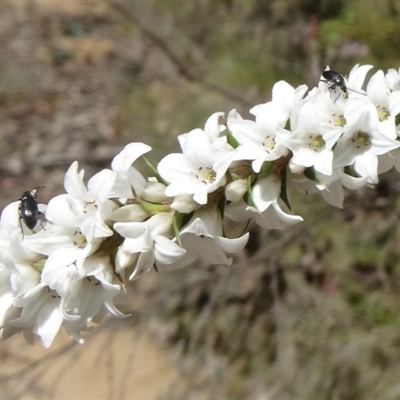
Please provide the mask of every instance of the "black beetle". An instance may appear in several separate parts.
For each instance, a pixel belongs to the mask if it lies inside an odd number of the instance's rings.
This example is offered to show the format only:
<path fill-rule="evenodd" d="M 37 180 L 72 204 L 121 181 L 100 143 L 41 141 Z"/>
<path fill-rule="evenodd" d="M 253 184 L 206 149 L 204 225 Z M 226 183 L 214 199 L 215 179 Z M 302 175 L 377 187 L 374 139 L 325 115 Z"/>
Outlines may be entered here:
<path fill-rule="evenodd" d="M 20 200 L 19 213 L 19 219 L 22 233 L 24 236 L 21 220 L 22 219 L 27 227 L 32 230 L 36 225 L 39 219 L 42 222 L 44 218 L 43 213 L 40 212 L 36 199 L 36 193 L 39 188 L 44 188 L 44 186 L 39 186 L 29 191 L 25 191 L 20 198 L 16 200 Z"/>
<path fill-rule="evenodd" d="M 344 76 L 337 72 L 332 70 L 327 70 L 323 71 L 322 76 L 326 79 L 320 81 L 323 82 L 329 85 L 328 88 L 330 92 L 334 92 L 337 87 L 340 88 L 343 93 L 347 94 L 347 89 L 346 82 Z M 335 103 L 338 99 L 340 95 L 340 91 L 334 102 Z"/>
<path fill-rule="evenodd" d="M 343 93 L 347 95 L 348 91 L 349 90 L 359 94 L 365 95 L 365 93 L 362 93 L 355 90 L 347 87 L 345 77 L 341 74 L 333 70 L 326 70 L 322 72 L 322 77 L 326 79 L 324 80 L 319 80 L 329 85 L 328 87 L 329 91 L 333 92 L 336 88 L 340 88 Z M 334 103 L 336 102 L 340 95 L 340 92 L 339 94 L 335 100 Z"/>
<path fill-rule="evenodd" d="M 345 93 L 347 94 L 347 89 L 346 82 L 344 76 L 337 72 L 332 70 L 327 70 L 323 71 L 322 76 L 326 79 L 321 81 L 331 85 L 327 88 L 331 91 L 335 90 L 337 86 L 338 87 Z"/>

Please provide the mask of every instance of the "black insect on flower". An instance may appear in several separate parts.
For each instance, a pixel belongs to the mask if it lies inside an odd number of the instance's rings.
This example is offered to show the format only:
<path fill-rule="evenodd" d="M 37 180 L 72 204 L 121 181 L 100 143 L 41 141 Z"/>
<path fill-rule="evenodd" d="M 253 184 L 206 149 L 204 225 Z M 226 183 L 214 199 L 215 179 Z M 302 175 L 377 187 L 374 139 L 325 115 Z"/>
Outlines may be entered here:
<path fill-rule="evenodd" d="M 22 234 L 24 235 L 21 219 L 23 220 L 27 228 L 33 230 L 39 220 L 42 224 L 45 219 L 44 215 L 39 209 L 38 204 L 36 200 L 36 195 L 39 188 L 44 188 L 44 186 L 39 186 L 29 191 L 25 191 L 20 198 L 16 199 L 20 201 L 19 210 L 19 220 Z"/>
<path fill-rule="evenodd" d="M 349 88 L 347 86 L 345 77 L 341 74 L 333 70 L 326 70 L 322 72 L 322 76 L 325 80 L 321 79 L 320 81 L 326 83 L 330 92 L 335 92 L 338 87 L 341 91 L 338 95 L 334 101 L 334 103 L 336 102 L 342 92 L 346 95 L 348 94 L 348 90 L 353 91 L 353 92 L 365 95 L 365 94 Z"/>
<path fill-rule="evenodd" d="M 322 72 L 322 75 L 325 80 L 320 79 L 322 83 L 323 82 L 327 84 L 330 92 L 335 92 L 338 87 L 343 93 L 347 95 L 347 90 L 346 81 L 344 77 L 344 76 L 337 72 L 332 70 L 326 70 Z M 334 101 L 334 103 L 335 103 L 339 97 L 341 93 L 340 92 Z"/>

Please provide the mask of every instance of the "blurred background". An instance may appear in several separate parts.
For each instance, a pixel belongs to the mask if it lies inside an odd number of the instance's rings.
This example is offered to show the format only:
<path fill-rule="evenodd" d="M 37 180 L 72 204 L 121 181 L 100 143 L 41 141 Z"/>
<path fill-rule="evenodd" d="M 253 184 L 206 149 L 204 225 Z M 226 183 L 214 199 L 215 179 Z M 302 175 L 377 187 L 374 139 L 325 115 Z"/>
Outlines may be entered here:
<path fill-rule="evenodd" d="M 132 284 L 121 308 L 133 316 L 123 321 L 111 320 L 89 333 L 82 347 L 60 333 L 51 349 L 26 345 L 21 336 L 0 343 L 0 399 L 60 399 L 211 400 L 215 399 L 298 400 L 400 400 L 400 232 L 398 228 L 400 177 L 389 171 L 376 187 L 346 194 L 345 210 L 334 210 L 317 195 L 291 195 L 294 212 L 303 216 L 306 221 L 285 232 L 263 232 L 253 227 L 250 243 L 229 268 L 199 264 L 166 274 L 151 273 Z M 174 1 L 167 0 L 121 1 L 28 0 L 0 2 L 0 174 L 2 191 L 0 209 L 29 189 L 45 184 L 37 199 L 45 204 L 54 195 L 63 193 L 63 175 L 75 159 L 86 172 L 86 179 L 109 165 L 113 157 L 129 142 L 142 141 L 155 148 L 150 157 L 156 164 L 163 156 L 178 149 L 177 135 L 202 126 L 210 114 L 235 108 L 247 118 L 250 106 L 270 100 L 271 86 L 282 78 L 294 86 L 304 83 L 314 87 L 326 65 L 346 76 L 355 63 L 371 63 L 378 69 L 397 68 L 400 64 L 400 0 L 208 0 Z"/>

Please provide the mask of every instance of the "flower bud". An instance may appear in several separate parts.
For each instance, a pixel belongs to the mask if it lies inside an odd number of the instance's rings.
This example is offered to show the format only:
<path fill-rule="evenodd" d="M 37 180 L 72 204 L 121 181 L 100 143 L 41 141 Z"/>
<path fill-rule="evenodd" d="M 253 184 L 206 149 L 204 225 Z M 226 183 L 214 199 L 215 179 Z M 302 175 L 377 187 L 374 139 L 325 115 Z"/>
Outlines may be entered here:
<path fill-rule="evenodd" d="M 118 222 L 141 222 L 145 220 L 149 215 L 146 211 L 144 211 L 140 205 L 134 204 L 130 204 L 132 205 L 127 205 L 120 208 L 114 211 L 109 217 L 110 220 Z"/>
<path fill-rule="evenodd" d="M 173 222 L 174 212 L 161 212 L 151 217 L 147 222 L 149 228 L 152 233 L 152 236 L 159 235 L 168 236 L 172 234 L 173 230 Z"/>
<path fill-rule="evenodd" d="M 229 183 L 225 186 L 225 196 L 227 200 L 234 202 L 240 200 L 243 196 L 247 190 L 247 180 L 245 179 L 238 179 Z"/>
<path fill-rule="evenodd" d="M 170 202 L 172 198 L 165 196 L 165 190 L 166 186 L 163 183 L 159 182 L 147 182 L 143 192 L 141 194 L 141 198 L 146 201 L 156 203 L 161 203 Z"/>
<path fill-rule="evenodd" d="M 184 214 L 187 214 L 197 209 L 199 205 L 193 200 L 193 196 L 191 195 L 179 195 L 174 198 L 174 199 L 171 205 L 171 208 L 175 210 Z"/>

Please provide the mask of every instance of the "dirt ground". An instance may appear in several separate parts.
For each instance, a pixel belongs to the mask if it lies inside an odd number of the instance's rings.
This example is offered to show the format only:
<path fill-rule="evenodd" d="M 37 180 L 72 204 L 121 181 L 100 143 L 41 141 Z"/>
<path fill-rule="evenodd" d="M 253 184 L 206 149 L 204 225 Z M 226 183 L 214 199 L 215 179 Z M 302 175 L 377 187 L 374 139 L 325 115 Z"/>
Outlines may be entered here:
<path fill-rule="evenodd" d="M 27 345 L 23 338 L 18 336 L 0 343 L 0 373 L 3 382 L 0 389 L 1 400 L 14 399 L 29 400 L 40 399 L 71 400 L 75 399 L 90 400 L 132 399 L 137 400 L 152 400 L 163 398 L 163 394 L 167 393 L 170 387 L 180 381 L 178 372 L 174 364 L 172 354 L 165 351 L 145 333 L 121 327 L 116 329 L 105 330 L 88 338 L 84 345 L 71 344 L 70 339 L 63 334 L 58 335 L 51 349 L 43 349 L 39 343 L 34 346 Z"/>

